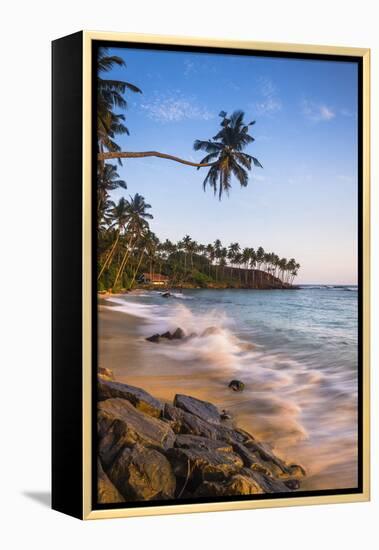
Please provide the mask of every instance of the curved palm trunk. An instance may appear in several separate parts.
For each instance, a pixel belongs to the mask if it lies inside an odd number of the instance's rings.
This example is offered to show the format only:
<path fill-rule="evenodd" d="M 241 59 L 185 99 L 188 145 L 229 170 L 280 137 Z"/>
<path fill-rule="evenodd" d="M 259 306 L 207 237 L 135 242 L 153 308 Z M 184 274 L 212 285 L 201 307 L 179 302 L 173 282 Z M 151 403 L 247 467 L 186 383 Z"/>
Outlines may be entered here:
<path fill-rule="evenodd" d="M 116 285 L 119 279 L 122 275 L 126 265 L 126 263 L 130 255 L 131 248 L 135 241 L 135 238 L 132 243 L 132 238 L 131 238 L 127 246 L 127 248 L 125 254 L 121 263 L 118 271 L 112 288 L 114 288 Z"/>
<path fill-rule="evenodd" d="M 134 272 L 132 280 L 130 284 L 129 285 L 129 290 L 131 289 L 134 283 L 136 276 L 137 273 L 139 269 L 142 262 L 143 257 L 144 253 L 143 251 L 140 258 L 140 259 L 136 268 Z"/>
<path fill-rule="evenodd" d="M 210 167 L 215 165 L 215 162 L 207 163 L 197 163 L 180 158 L 169 154 L 161 153 L 157 151 L 146 151 L 142 152 L 99 152 L 97 157 L 99 161 L 103 161 L 107 159 L 128 158 L 135 158 L 156 157 L 174 161 L 183 164 L 199 168 L 202 167 Z"/>
<path fill-rule="evenodd" d="M 119 240 L 120 233 L 118 230 L 118 233 L 114 243 L 112 246 L 110 251 L 98 275 L 97 281 L 98 280 L 99 280 L 106 267 L 110 265 L 111 261 L 113 258 L 116 247 Z"/>

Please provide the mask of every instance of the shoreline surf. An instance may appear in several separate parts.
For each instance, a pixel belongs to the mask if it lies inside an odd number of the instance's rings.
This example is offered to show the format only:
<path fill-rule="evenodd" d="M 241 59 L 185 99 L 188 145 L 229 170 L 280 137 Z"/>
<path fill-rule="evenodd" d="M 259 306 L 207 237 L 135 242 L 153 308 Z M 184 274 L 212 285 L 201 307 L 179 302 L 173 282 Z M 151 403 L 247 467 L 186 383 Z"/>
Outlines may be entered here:
<path fill-rule="evenodd" d="M 229 410 L 239 425 L 268 444 L 285 460 L 301 462 L 309 474 L 303 485 L 304 490 L 351 487 L 355 485 L 356 442 L 344 423 L 343 414 L 354 416 L 354 398 L 350 402 L 338 388 L 328 384 L 326 374 L 317 369 L 312 362 L 304 363 L 303 357 L 288 357 L 257 341 L 253 341 L 249 331 L 244 332 L 235 320 L 226 314 L 222 316 L 219 309 L 213 312 L 208 308 L 205 314 L 190 309 L 194 303 L 190 294 L 168 300 L 160 299 L 162 303 L 153 303 L 158 293 L 143 290 L 124 295 L 101 297 L 99 309 L 99 365 L 113 370 L 117 380 L 140 387 L 164 401 L 170 402 L 176 393 L 185 393 L 213 403 L 221 409 Z M 197 333 L 191 340 L 154 344 L 144 339 L 156 332 L 176 329 L 179 325 L 186 334 Z M 335 429 L 326 425 L 329 416 L 314 417 L 320 405 L 315 402 L 325 393 L 334 399 L 331 414 L 335 413 Z M 238 395 L 227 387 L 232 378 L 242 378 L 246 389 Z M 204 334 L 209 327 L 217 328 L 210 334 Z"/>

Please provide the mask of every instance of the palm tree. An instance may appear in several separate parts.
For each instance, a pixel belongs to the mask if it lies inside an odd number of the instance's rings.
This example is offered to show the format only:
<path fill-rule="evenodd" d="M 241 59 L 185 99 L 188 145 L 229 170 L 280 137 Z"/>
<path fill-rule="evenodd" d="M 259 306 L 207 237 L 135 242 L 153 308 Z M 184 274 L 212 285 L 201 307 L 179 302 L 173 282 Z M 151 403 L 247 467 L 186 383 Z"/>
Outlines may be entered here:
<path fill-rule="evenodd" d="M 220 111 L 221 123 L 221 129 L 212 140 L 196 140 L 194 144 L 194 149 L 204 151 L 208 154 L 201 160 L 201 164 L 213 162 L 203 183 L 204 191 L 209 184 L 216 194 L 218 187 L 218 196 L 220 200 L 224 191 L 228 193 L 231 186 L 231 179 L 233 175 L 236 178 L 242 187 L 246 187 L 248 183 L 248 171 L 251 171 L 252 163 L 256 166 L 263 167 L 255 157 L 243 152 L 246 146 L 254 141 L 254 138 L 248 133 L 249 127 L 256 123 L 254 121 L 247 123 L 244 120 L 244 111 L 236 110 L 228 119 L 226 111 Z"/>
<path fill-rule="evenodd" d="M 228 119 L 226 111 L 221 111 L 221 128 L 211 141 L 195 140 L 193 149 L 205 151 L 207 155 L 202 161 L 198 162 L 189 161 L 176 156 L 156 151 L 129 152 L 121 152 L 114 142 L 108 144 L 104 142 L 103 147 L 99 147 L 98 160 L 129 158 L 157 157 L 175 161 L 187 165 L 199 168 L 208 166 L 210 169 L 203 183 L 204 189 L 208 183 L 216 194 L 218 184 L 219 190 L 218 196 L 220 200 L 224 191 L 228 192 L 231 186 L 232 175 L 237 178 L 241 186 L 245 187 L 248 183 L 248 173 L 251 169 L 253 164 L 258 167 L 263 167 L 255 157 L 243 152 L 244 148 L 255 140 L 248 132 L 250 127 L 256 122 L 245 123 L 243 111 L 235 111 Z M 114 131 L 109 123 L 103 124 L 107 138 L 111 139 L 119 130 L 123 133 L 125 128 L 122 124 L 118 129 L 119 120 L 115 120 L 116 127 Z M 106 105 L 109 114 L 109 101 Z M 102 135 L 100 130 L 99 141 Z"/>
<path fill-rule="evenodd" d="M 109 198 L 109 192 L 121 188 L 126 189 L 127 185 L 124 180 L 120 179 L 116 166 L 106 163 L 102 169 L 98 168 L 97 181 L 98 203 L 98 224 L 101 224 L 102 220 L 102 217 L 104 217 L 106 209 L 105 208 L 106 202 Z"/>
<path fill-rule="evenodd" d="M 112 245 L 109 250 L 105 260 L 99 272 L 98 277 L 98 281 L 106 268 L 110 266 L 120 237 L 121 232 L 125 231 L 125 228 L 129 220 L 129 206 L 128 202 L 122 197 L 117 204 L 111 201 L 110 206 L 108 213 L 107 220 L 110 224 L 108 229 L 111 230 L 114 228 L 116 229 L 116 237 Z"/>
<path fill-rule="evenodd" d="M 110 56 L 107 48 L 103 47 L 99 49 L 97 61 L 97 121 L 98 147 L 99 153 L 104 153 L 105 149 L 109 152 L 119 152 L 120 148 L 114 140 L 115 136 L 119 134 L 130 134 L 128 129 L 123 123 L 126 117 L 122 114 L 114 114 L 113 108 L 119 108 L 126 109 L 128 103 L 123 96 L 127 90 L 137 93 L 142 93 L 138 87 L 128 82 L 111 79 L 104 79 L 101 75 L 110 71 L 116 66 L 122 67 L 126 66 L 124 61 L 121 57 L 115 56 Z"/>
<path fill-rule="evenodd" d="M 115 288 L 119 279 L 123 273 L 129 256 L 133 246 L 136 241 L 149 226 L 148 225 L 147 219 L 151 219 L 154 217 L 146 211 L 151 208 L 151 205 L 146 203 L 144 197 L 136 193 L 133 198 L 130 195 L 130 201 L 126 201 L 127 205 L 128 219 L 128 232 L 130 236 L 126 248 L 125 252 L 112 287 Z"/>
<path fill-rule="evenodd" d="M 186 272 L 187 266 L 187 254 L 189 254 L 191 249 L 191 244 L 192 240 L 190 236 L 188 235 L 187 235 L 182 239 L 181 244 L 181 246 L 184 253 L 184 268 Z"/>

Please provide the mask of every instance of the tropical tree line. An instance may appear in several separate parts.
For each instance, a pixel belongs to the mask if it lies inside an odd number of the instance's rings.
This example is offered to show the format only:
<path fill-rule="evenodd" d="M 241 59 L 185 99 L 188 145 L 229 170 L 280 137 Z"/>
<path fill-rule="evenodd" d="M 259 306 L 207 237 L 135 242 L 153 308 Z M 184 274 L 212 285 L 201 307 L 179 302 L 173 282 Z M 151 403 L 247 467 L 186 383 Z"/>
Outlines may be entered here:
<path fill-rule="evenodd" d="M 292 285 L 300 267 L 294 258 L 288 260 L 279 256 L 273 252 L 266 252 L 263 248 L 243 247 L 237 242 L 233 242 L 226 246 L 218 238 L 212 243 L 199 243 L 188 235 L 176 242 L 167 239 L 162 242 L 150 228 L 149 222 L 153 217 L 150 211 L 151 207 L 139 193 L 128 199 L 122 196 L 117 203 L 109 200 L 99 232 L 98 279 L 100 290 L 117 290 L 121 288 L 132 288 L 140 279 L 142 273 L 148 273 L 151 282 L 157 274 L 166 276 L 169 280 L 169 284 L 180 286 L 188 285 L 203 286 L 234 286 L 256 288 L 287 286 Z M 112 170 L 113 181 L 118 181 L 118 175 Z"/>

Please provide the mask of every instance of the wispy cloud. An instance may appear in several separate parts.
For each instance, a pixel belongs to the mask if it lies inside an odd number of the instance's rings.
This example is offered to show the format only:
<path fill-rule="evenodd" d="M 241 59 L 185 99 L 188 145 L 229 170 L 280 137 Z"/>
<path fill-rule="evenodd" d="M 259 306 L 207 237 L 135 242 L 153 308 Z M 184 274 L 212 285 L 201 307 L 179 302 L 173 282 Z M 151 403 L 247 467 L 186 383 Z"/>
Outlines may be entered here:
<path fill-rule="evenodd" d="M 194 62 L 189 59 L 185 59 L 184 62 L 185 69 L 184 70 L 184 76 L 187 77 L 197 72 L 196 66 Z"/>
<path fill-rule="evenodd" d="M 178 122 L 186 119 L 199 120 L 209 120 L 215 117 L 215 114 L 210 111 L 204 106 L 198 103 L 194 97 L 187 97 L 179 93 L 169 95 L 163 95 L 157 94 L 149 101 L 140 104 L 140 108 L 146 113 L 148 117 L 155 121 L 162 122 Z"/>
<path fill-rule="evenodd" d="M 335 111 L 329 106 L 323 103 L 319 104 L 312 101 L 307 100 L 303 100 L 301 106 L 301 110 L 303 115 L 309 120 L 313 122 L 317 122 L 328 121 L 332 120 L 336 115 Z"/>
<path fill-rule="evenodd" d="M 250 106 L 253 108 L 255 114 L 262 116 L 267 115 L 269 116 L 274 114 L 282 109 L 282 103 L 277 86 L 274 83 L 270 78 L 266 77 L 260 77 L 258 80 L 258 84 L 257 91 L 260 98 Z"/>

